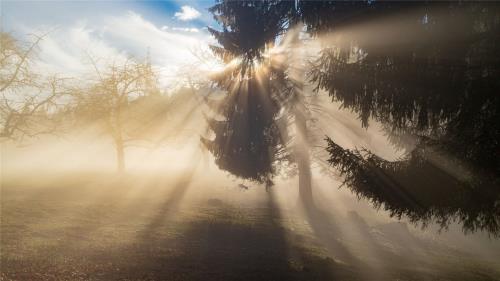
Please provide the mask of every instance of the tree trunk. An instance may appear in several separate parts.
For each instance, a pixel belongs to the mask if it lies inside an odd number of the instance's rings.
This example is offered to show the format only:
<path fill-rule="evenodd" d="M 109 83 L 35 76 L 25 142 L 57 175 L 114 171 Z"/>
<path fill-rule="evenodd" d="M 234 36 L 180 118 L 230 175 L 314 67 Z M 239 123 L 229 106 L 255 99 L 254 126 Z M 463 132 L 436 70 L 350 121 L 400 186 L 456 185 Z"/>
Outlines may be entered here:
<path fill-rule="evenodd" d="M 303 207 L 310 207 L 314 204 L 313 200 L 312 189 L 312 181 L 309 150 L 307 139 L 307 130 L 306 117 L 304 112 L 298 108 L 296 108 L 295 111 L 296 140 L 295 145 L 295 156 L 297 163 L 298 167 L 299 181 L 299 203 L 301 203 Z M 296 107 L 301 106 L 297 104 Z"/>
<path fill-rule="evenodd" d="M 125 169 L 125 152 L 124 145 L 122 140 L 118 139 L 119 140 L 115 140 L 116 153 L 117 159 L 117 169 L 120 173 L 124 171 Z"/>
<path fill-rule="evenodd" d="M 123 102 L 121 97 L 119 97 L 116 109 L 115 121 L 116 125 L 115 130 L 115 145 L 117 156 L 117 169 L 119 173 L 120 173 L 124 172 L 125 168 L 125 144 L 123 139 L 122 124 L 122 120 L 121 116 L 122 112 L 122 104 Z"/>
<path fill-rule="evenodd" d="M 295 145 L 294 149 L 295 157 L 298 166 L 299 184 L 299 204 L 306 208 L 312 207 L 314 203 L 312 191 L 312 181 L 309 150 L 307 122 L 308 115 L 308 111 L 304 103 L 304 97 L 303 93 L 304 89 L 305 73 L 303 64 L 304 58 L 302 42 L 299 37 L 301 28 L 301 24 L 298 24 L 293 30 L 292 49 L 290 61 L 291 67 L 291 75 L 295 80 L 295 85 L 293 103 L 296 133 L 295 134 Z"/>

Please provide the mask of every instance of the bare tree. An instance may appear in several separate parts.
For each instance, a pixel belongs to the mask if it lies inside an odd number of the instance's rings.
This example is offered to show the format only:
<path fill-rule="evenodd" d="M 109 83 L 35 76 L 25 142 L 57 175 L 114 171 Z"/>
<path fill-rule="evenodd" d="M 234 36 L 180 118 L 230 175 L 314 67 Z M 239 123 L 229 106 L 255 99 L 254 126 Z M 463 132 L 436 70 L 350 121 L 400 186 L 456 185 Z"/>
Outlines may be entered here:
<path fill-rule="evenodd" d="M 45 35 L 33 35 L 34 41 L 24 44 L 8 33 L 0 32 L 0 124 L 0 139 L 22 139 L 26 136 L 31 137 L 42 134 L 50 134 L 55 132 L 58 124 L 57 120 L 59 116 L 60 100 L 69 92 L 64 82 L 68 79 L 55 75 L 42 76 L 34 70 L 33 63 L 36 48 Z"/>
<path fill-rule="evenodd" d="M 30 85 L 33 81 L 35 75 L 34 74 L 30 67 L 32 57 L 36 48 L 44 36 L 35 36 L 35 40 L 27 45 L 24 46 L 9 33 L 1 32 L 0 35 L 0 92 L 3 92 L 9 89 L 25 85 Z"/>
<path fill-rule="evenodd" d="M 95 59 L 89 56 L 95 71 L 96 79 L 86 87 L 75 93 L 76 113 L 77 117 L 86 117 L 83 119 L 95 121 L 104 125 L 105 132 L 111 136 L 116 151 L 117 161 L 117 168 L 120 173 L 125 170 L 125 147 L 135 144 L 140 140 L 140 136 L 131 131 L 128 126 L 132 118 L 126 115 L 133 101 L 149 96 L 158 95 L 160 92 L 156 75 L 149 61 L 141 62 L 131 58 L 121 62 L 116 61 L 99 66 Z"/>

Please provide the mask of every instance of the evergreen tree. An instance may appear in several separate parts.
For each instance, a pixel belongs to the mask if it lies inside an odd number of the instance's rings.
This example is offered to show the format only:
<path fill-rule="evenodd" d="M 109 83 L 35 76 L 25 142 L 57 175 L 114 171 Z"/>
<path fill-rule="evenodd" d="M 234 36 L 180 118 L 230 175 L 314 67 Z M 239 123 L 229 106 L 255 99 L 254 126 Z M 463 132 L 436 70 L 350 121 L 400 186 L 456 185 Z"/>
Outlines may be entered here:
<path fill-rule="evenodd" d="M 323 22 L 323 29 L 335 32 L 335 27 L 345 30 L 342 40 L 324 47 L 311 74 L 312 81 L 321 89 L 328 91 L 333 98 L 344 106 L 357 112 L 364 126 L 368 126 L 368 120 L 372 118 L 388 125 L 392 135 L 399 135 L 406 132 L 439 140 L 443 149 L 490 172 L 500 172 L 500 163 L 497 156 L 499 135 L 500 101 L 498 94 L 500 83 L 497 78 L 500 73 L 499 47 L 500 31 L 500 6 L 496 3 L 459 2 L 433 3 L 411 3 L 368 3 L 355 17 L 356 26 L 363 26 L 351 32 L 348 23 L 336 27 L 336 22 Z M 315 30 L 322 29 L 313 24 Z"/>
<path fill-rule="evenodd" d="M 382 206 L 398 217 L 404 215 L 414 221 L 438 220 L 444 227 L 452 220 L 459 220 L 466 231 L 481 229 L 498 236 L 500 216 L 498 187 L 499 183 L 500 162 L 498 157 L 500 133 L 500 84 L 498 78 L 500 71 L 499 49 L 500 7 L 497 3 L 471 2 L 359 2 L 355 12 L 348 9 L 344 16 L 329 19 L 324 12 L 306 22 L 309 30 L 318 35 L 328 32 L 331 39 L 324 47 L 311 72 L 311 79 L 319 90 L 325 90 L 344 107 L 358 113 L 364 126 L 368 126 L 371 118 L 381 122 L 389 132 L 390 140 L 401 145 L 401 138 L 410 136 L 417 140 L 417 146 L 399 161 L 389 162 L 369 152 L 351 151 L 338 146 L 331 138 L 327 140 L 331 164 L 345 176 L 345 184 L 359 196 L 367 198 L 378 206 Z M 340 12 L 337 8 L 351 5 L 346 3 L 333 3 L 330 8 Z M 308 3 L 310 11 L 320 4 Z M 334 37 L 341 32 L 343 37 Z"/>
<path fill-rule="evenodd" d="M 281 120 L 279 115 L 283 98 L 281 90 L 275 86 L 283 75 L 280 70 L 272 67 L 269 58 L 264 56 L 265 51 L 273 46 L 275 38 L 283 30 L 284 20 L 277 16 L 282 7 L 282 3 L 275 1 L 268 2 L 252 1 L 220 1 L 210 9 L 222 27 L 222 32 L 208 28 L 221 46 L 211 46 L 212 52 L 227 64 L 226 69 L 212 77 L 217 86 L 226 92 L 224 98 L 216 103 L 211 103 L 211 108 L 214 114 L 208 120 L 209 126 L 216 137 L 212 139 L 202 138 L 202 141 L 215 157 L 217 165 L 222 169 L 242 178 L 264 183 L 268 186 L 272 185 L 272 176 L 277 172 L 275 165 L 279 160 L 285 160 L 286 156 L 284 152 L 287 140 L 287 133 L 280 124 Z"/>

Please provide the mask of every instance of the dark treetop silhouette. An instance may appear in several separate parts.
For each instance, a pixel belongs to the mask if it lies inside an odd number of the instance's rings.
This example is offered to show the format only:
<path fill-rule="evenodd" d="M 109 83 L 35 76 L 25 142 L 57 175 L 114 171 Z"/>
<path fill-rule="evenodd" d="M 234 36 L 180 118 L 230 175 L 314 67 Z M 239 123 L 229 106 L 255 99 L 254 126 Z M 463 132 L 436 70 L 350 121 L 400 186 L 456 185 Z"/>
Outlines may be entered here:
<path fill-rule="evenodd" d="M 500 219 L 499 180 L 500 98 L 498 94 L 500 87 L 499 73 L 500 5 L 496 3 L 470 2 L 455 2 L 300 1 L 219 1 L 211 10 L 223 27 L 223 32 L 210 29 L 222 47 L 213 47 L 213 52 L 228 62 L 239 56 L 241 63 L 215 78 L 216 82 L 230 93 L 219 110 L 224 117 L 222 121 L 209 120 L 216 136 L 214 141 L 204 141 L 215 155 L 219 165 L 237 175 L 262 181 L 271 177 L 275 171 L 272 167 L 276 148 L 286 145 L 278 135 L 270 135 L 280 105 L 266 87 L 272 87 L 271 70 L 264 75 L 266 83 L 258 85 L 253 61 L 264 61 L 262 54 L 276 39 L 294 24 L 303 23 L 307 32 L 322 41 L 322 50 L 309 71 L 309 80 L 319 90 L 325 90 L 344 107 L 358 113 L 363 126 L 367 126 L 371 118 L 383 124 L 391 141 L 406 148 L 409 152 L 398 161 L 389 162 L 368 151 L 345 150 L 328 137 L 329 162 L 345 176 L 345 184 L 360 196 L 365 197 L 399 217 L 405 215 L 415 222 L 437 220 L 444 227 L 452 220 L 462 221 L 465 232 L 481 229 L 498 236 Z M 412 139 L 414 144 L 407 144 L 406 139 Z M 248 104 L 248 110 L 241 111 Z"/>
<path fill-rule="evenodd" d="M 465 231 L 485 230 L 494 235 L 500 232 L 499 146 L 500 134 L 500 80 L 499 40 L 500 36 L 500 5 L 496 3 L 469 3 L 448 2 L 444 3 L 386 3 L 368 4 L 349 19 L 338 24 L 325 18 L 320 25 L 317 21 L 310 24 L 314 31 L 327 31 L 343 33 L 342 39 L 324 48 L 311 72 L 311 80 L 321 89 L 328 91 L 334 100 L 358 113 L 365 127 L 371 118 L 384 123 L 394 144 L 404 144 L 401 138 L 410 136 L 417 140 L 417 146 L 399 161 L 388 162 L 368 152 L 345 150 L 328 138 L 330 161 L 346 178 L 344 183 L 360 196 L 367 198 L 398 216 L 406 215 L 413 221 L 427 222 L 434 219 L 446 227 L 451 220 L 461 221 Z"/>
<path fill-rule="evenodd" d="M 296 48 L 300 43 L 299 32 L 284 33 L 296 25 L 298 12 L 294 3 L 290 1 L 220 1 L 210 9 L 215 18 L 222 26 L 222 32 L 209 28 L 221 46 L 212 46 L 212 51 L 229 65 L 225 71 L 212 78 L 228 95 L 219 105 L 219 112 L 224 111 L 222 120 L 208 120 L 216 136 L 213 141 L 202 140 L 216 157 L 217 164 L 222 168 L 238 176 L 271 184 L 270 178 L 277 173 L 276 167 L 286 167 L 288 171 L 298 170 L 299 177 L 300 203 L 312 204 L 310 158 L 308 148 L 308 113 L 302 97 L 303 71 L 299 65 L 303 62 L 291 62 L 297 60 Z M 292 47 L 281 48 L 278 52 L 272 47 L 281 41 L 288 41 Z M 247 104 L 252 105 L 252 101 L 258 101 L 255 106 L 266 113 L 257 116 Z M 288 136 L 289 121 L 295 124 L 294 135 Z M 233 118 L 233 111 L 239 114 Z M 297 165 L 290 165 L 294 161 Z"/>
<path fill-rule="evenodd" d="M 223 31 L 209 29 L 221 46 L 211 46 L 212 52 L 229 65 L 224 71 L 213 76 L 212 80 L 222 89 L 227 92 L 223 100 L 210 104 L 215 116 L 208 119 L 209 126 L 216 137 L 212 140 L 201 138 L 203 142 L 216 158 L 216 163 L 220 168 L 228 171 L 237 176 L 263 183 L 268 186 L 272 185 L 272 175 L 276 172 L 275 165 L 283 151 L 286 141 L 286 133 L 280 130 L 278 123 L 280 106 L 281 92 L 276 89 L 273 79 L 280 75 L 280 70 L 265 66 L 270 62 L 262 56 L 263 51 L 272 45 L 274 39 L 282 29 L 283 21 L 276 16 L 280 8 L 279 4 L 268 2 L 259 2 L 249 7 L 245 1 L 229 1 L 217 3 L 210 9 L 216 20 L 222 25 Z"/>

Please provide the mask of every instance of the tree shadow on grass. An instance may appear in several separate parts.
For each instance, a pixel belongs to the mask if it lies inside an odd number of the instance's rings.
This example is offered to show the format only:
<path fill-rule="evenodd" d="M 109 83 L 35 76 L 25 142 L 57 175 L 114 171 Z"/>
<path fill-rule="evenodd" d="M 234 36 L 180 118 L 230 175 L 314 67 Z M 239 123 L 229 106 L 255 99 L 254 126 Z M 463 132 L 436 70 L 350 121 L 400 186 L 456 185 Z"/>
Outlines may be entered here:
<path fill-rule="evenodd" d="M 399 232 L 405 239 L 400 238 L 396 241 L 391 240 L 397 237 L 392 233 L 387 233 L 383 232 L 384 237 L 389 239 L 389 243 L 393 246 L 393 242 L 397 244 L 400 242 L 411 244 L 401 245 L 404 251 L 395 253 L 389 245 L 382 245 L 381 241 L 377 240 L 373 233 L 371 228 L 361 216 L 353 211 L 349 212 L 345 218 L 336 215 L 314 204 L 301 205 L 301 210 L 314 236 L 318 241 L 327 251 L 330 256 L 335 260 L 350 266 L 360 275 L 363 280 L 393 280 L 403 276 L 408 276 L 407 268 L 412 268 L 416 262 L 414 249 L 425 246 L 408 232 L 403 233 Z M 410 276 L 418 273 L 414 271 L 409 274 Z M 424 276 L 418 275 L 423 278 Z"/>
<path fill-rule="evenodd" d="M 204 203 L 193 207 L 194 217 L 185 219 L 178 211 L 179 205 L 190 183 L 191 174 L 187 173 L 182 176 L 161 205 L 153 209 L 153 216 L 144 224 L 116 224 L 116 232 L 139 231 L 135 241 L 127 242 L 116 242 L 105 237 L 96 237 L 84 246 L 75 246 L 71 244 L 72 239 L 66 237 L 63 243 L 38 249 L 36 253 L 11 259 L 2 255 L 2 273 L 0 279 L 27 280 L 53 280 L 57 279 L 76 280 L 288 280 L 396 280 L 399 275 L 404 280 L 435 280 L 434 275 L 414 275 L 413 271 L 382 279 L 371 268 L 367 267 L 346 250 L 344 243 L 337 241 L 327 245 L 339 255 L 331 255 L 345 262 L 339 262 L 319 254 L 306 243 L 297 243 L 291 240 L 292 234 L 282 226 L 283 220 L 274 199 L 274 194 L 270 191 L 266 202 L 246 207 L 239 207 L 225 203 L 221 200 L 208 200 Z M 327 219 L 330 215 L 310 213 L 315 216 L 316 224 L 323 224 L 322 229 L 315 229 L 331 240 L 341 234 L 339 229 L 327 230 L 332 227 L 321 219 Z M 362 239 L 368 239 L 368 227 L 362 220 L 353 226 L 360 229 Z M 455 276 L 452 280 L 470 279 Z M 483 280 L 494 280 L 486 276 Z M 121 239 L 119 235 L 112 239 Z"/>
<path fill-rule="evenodd" d="M 178 210 L 193 179 L 193 176 L 196 170 L 195 167 L 193 167 L 184 172 L 176 179 L 174 184 L 172 188 L 153 215 L 149 223 L 139 232 L 138 237 L 139 240 L 147 240 L 151 238 L 154 234 L 164 228 L 168 222 L 170 220 L 175 216 Z"/>
<path fill-rule="evenodd" d="M 327 258 L 317 256 L 303 248 L 295 247 L 287 242 L 287 233 L 281 225 L 279 211 L 274 202 L 274 195 L 270 191 L 267 202 L 264 206 L 248 209 L 240 208 L 223 203 L 216 206 L 201 206 L 200 210 L 205 210 L 212 214 L 207 217 L 180 225 L 173 223 L 172 228 L 181 228 L 179 234 L 174 237 L 147 234 L 148 231 L 157 231 L 152 227 L 146 228 L 132 247 L 113 254 L 113 260 L 122 265 L 121 270 L 109 278 L 124 277 L 134 280 L 358 280 L 354 271 Z M 289 256 L 293 247 L 294 257 Z M 166 215 L 160 210 L 159 217 Z"/>

